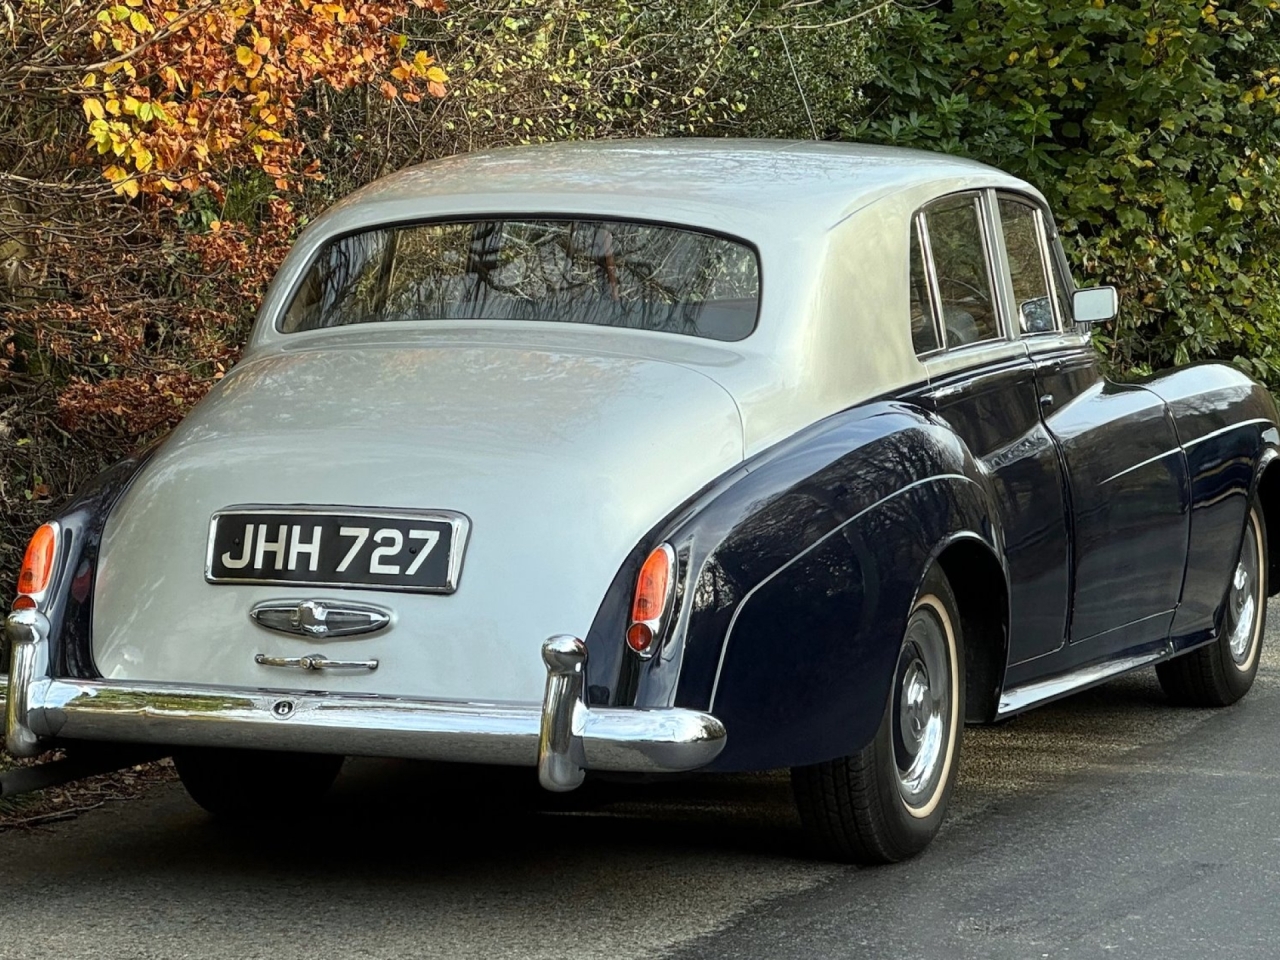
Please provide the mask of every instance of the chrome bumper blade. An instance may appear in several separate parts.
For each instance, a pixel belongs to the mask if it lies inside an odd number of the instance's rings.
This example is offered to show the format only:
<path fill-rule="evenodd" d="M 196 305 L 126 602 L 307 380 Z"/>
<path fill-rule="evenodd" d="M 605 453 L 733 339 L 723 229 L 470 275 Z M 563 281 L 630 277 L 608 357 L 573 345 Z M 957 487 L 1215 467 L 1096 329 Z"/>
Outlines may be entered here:
<path fill-rule="evenodd" d="M 542 786 L 555 791 L 575 788 L 586 770 L 633 772 L 680 772 L 706 766 L 723 750 L 726 734 L 722 723 L 709 714 L 678 708 L 588 707 L 581 698 L 586 648 L 573 637 L 552 638 L 543 647 L 549 677 L 543 703 L 483 703 L 108 680 L 51 679 L 47 675 L 47 626 L 37 621 L 14 623 L 14 614 L 6 625 L 14 650 L 6 716 L 6 743 L 13 754 L 32 756 L 50 739 L 298 751 L 538 767 Z"/>

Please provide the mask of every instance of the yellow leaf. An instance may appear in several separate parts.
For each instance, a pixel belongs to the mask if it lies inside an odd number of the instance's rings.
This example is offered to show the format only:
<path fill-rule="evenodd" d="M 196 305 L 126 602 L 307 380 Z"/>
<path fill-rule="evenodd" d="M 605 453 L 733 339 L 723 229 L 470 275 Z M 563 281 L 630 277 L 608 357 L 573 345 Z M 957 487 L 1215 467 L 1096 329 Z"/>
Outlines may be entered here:
<path fill-rule="evenodd" d="M 1073 77 L 1071 81 L 1074 87 L 1078 90 L 1084 90 L 1086 86 L 1085 82 Z"/>
<path fill-rule="evenodd" d="M 131 199 L 137 196 L 139 191 L 139 183 L 135 180 L 131 179 L 121 182 L 117 188 L 117 191 L 122 193 Z"/>
<path fill-rule="evenodd" d="M 113 183 L 117 183 L 126 179 L 129 177 L 129 172 L 119 165 L 112 164 L 104 170 L 104 176 Z"/>
<path fill-rule="evenodd" d="M 96 74 L 89 72 L 82 80 L 82 85 L 86 87 L 94 87 L 97 82 Z"/>
<path fill-rule="evenodd" d="M 123 72 L 132 79 L 136 79 L 136 69 L 130 61 L 122 61 L 121 66 Z"/>
<path fill-rule="evenodd" d="M 120 100 L 113 98 L 111 98 L 106 101 L 105 108 L 106 112 L 113 116 L 119 116 L 121 111 Z"/>
<path fill-rule="evenodd" d="M 1243 198 L 1237 194 L 1232 194 L 1228 200 L 1228 204 L 1234 211 L 1238 212 L 1242 210 L 1244 205 Z"/>
<path fill-rule="evenodd" d="M 248 47 L 242 45 L 237 47 L 236 52 L 236 58 L 238 63 L 242 66 L 248 66 L 251 62 L 254 56 L 254 51 Z"/>
<path fill-rule="evenodd" d="M 431 67 L 426 74 L 426 78 L 430 81 L 436 83 L 443 83 L 448 80 L 448 76 L 446 72 L 439 67 Z"/>
<path fill-rule="evenodd" d="M 133 157 L 135 165 L 140 172 L 146 172 L 152 167 L 154 160 L 153 154 L 143 145 L 136 140 L 133 144 Z"/>
<path fill-rule="evenodd" d="M 138 11 L 135 11 L 130 14 L 129 20 L 131 27 L 140 34 L 146 34 L 152 32 L 153 28 L 152 24 L 144 14 Z"/>
<path fill-rule="evenodd" d="M 134 96 L 126 95 L 123 101 L 123 110 L 125 114 L 134 115 L 137 113 L 140 103 Z"/>
<path fill-rule="evenodd" d="M 90 121 L 96 120 L 101 121 L 104 116 L 104 109 L 101 101 L 95 98 L 86 98 L 82 104 L 86 119 Z"/>

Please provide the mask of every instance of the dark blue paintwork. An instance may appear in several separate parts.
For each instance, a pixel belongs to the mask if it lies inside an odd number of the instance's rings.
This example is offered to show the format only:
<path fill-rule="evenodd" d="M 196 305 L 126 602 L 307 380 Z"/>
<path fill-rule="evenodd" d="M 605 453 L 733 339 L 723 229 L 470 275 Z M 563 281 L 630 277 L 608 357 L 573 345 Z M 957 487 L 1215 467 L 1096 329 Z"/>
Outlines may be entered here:
<path fill-rule="evenodd" d="M 823 421 L 716 481 L 656 527 L 623 566 L 589 636 L 591 700 L 600 703 L 685 706 L 713 711 L 729 729 L 729 743 L 715 769 L 761 769 L 805 764 L 855 752 L 870 740 L 885 710 L 898 645 L 924 569 L 955 538 L 970 538 L 991 552 L 1005 572 L 1008 591 L 1006 687 L 1042 680 L 1121 656 L 1180 651 L 1213 638 L 1243 529 L 1244 511 L 1264 466 L 1280 447 L 1275 405 L 1265 390 L 1233 368 L 1211 364 L 1173 371 L 1139 384 L 1114 384 L 1101 377 L 1091 349 L 1037 350 L 1033 341 L 1027 354 L 906 391 L 901 400 L 872 402 Z M 664 539 L 676 546 L 683 574 L 675 627 L 658 657 L 641 662 L 619 642 L 635 573 L 647 552 Z"/>

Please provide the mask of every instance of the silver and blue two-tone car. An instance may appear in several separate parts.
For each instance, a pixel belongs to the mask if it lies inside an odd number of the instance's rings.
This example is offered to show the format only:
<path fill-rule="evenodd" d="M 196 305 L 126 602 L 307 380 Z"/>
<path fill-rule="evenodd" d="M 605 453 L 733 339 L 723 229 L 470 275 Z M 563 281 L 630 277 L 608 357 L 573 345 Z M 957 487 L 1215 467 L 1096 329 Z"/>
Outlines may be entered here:
<path fill-rule="evenodd" d="M 1101 376 L 1087 325 L 1116 314 L 1115 289 L 1076 289 L 1044 198 L 1029 184 L 977 163 L 913 152 L 832 144 L 716 141 L 625 141 L 511 149 L 438 161 L 385 178 L 341 202 L 304 232 L 268 294 L 242 361 L 160 446 L 111 470 L 34 536 L 10 618 L 5 743 L 16 756 L 139 745 L 172 755 L 191 795 L 216 814 L 295 809 L 328 787 L 346 754 L 533 767 L 548 790 L 570 791 L 587 776 L 790 769 L 802 818 L 825 856 L 868 862 L 900 860 L 924 848 L 937 830 L 956 776 L 962 725 L 993 721 L 1149 664 L 1175 701 L 1226 706 L 1247 692 L 1256 672 L 1280 515 L 1280 434 L 1270 394 L 1231 365 L 1198 365 L 1133 384 Z"/>

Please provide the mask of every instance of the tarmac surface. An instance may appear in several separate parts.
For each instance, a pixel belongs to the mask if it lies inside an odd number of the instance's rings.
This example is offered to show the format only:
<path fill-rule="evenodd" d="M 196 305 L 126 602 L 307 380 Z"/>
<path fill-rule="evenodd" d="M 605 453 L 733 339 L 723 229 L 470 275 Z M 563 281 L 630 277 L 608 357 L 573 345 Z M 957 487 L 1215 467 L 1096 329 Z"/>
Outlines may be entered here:
<path fill-rule="evenodd" d="M 1272 958 L 1280 955 L 1280 603 L 1274 603 L 1258 684 L 1240 705 L 1219 712 L 1169 708 L 1150 671 L 1122 679 L 996 727 L 967 730 L 952 813 L 932 848 L 909 864 L 863 871 L 807 858 L 785 773 L 641 786 L 603 785 L 561 809 L 539 809 L 528 778 L 397 762 L 350 761 L 329 800 L 290 823 L 249 829 L 218 825 L 192 804 L 177 783 L 162 783 L 135 800 L 103 806 L 67 823 L 0 833 L 0 957 L 120 960 L 127 958 L 547 958 L 949 958 Z"/>

